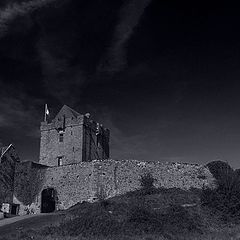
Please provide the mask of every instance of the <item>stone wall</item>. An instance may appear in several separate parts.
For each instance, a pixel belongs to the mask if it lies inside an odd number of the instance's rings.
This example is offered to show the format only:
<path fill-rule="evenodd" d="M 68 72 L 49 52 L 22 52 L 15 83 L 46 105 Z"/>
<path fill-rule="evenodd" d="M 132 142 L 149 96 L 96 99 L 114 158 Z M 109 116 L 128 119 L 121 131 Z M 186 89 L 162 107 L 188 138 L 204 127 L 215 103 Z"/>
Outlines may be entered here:
<path fill-rule="evenodd" d="M 120 161 L 108 160 L 104 161 L 94 161 L 94 170 L 95 176 L 94 180 L 95 186 L 92 188 L 96 191 L 94 192 L 98 191 L 99 187 L 104 187 L 107 195 L 113 196 L 117 194 L 121 194 L 140 188 L 140 177 L 147 173 L 150 173 L 156 181 L 154 183 L 156 187 L 171 188 L 175 187 L 183 189 L 197 188 L 201 188 L 204 186 L 214 186 L 214 179 L 208 168 L 200 165 L 195 164 L 173 163 L 163 163 L 159 162 L 149 163 L 141 161 L 131 160 Z"/>
<path fill-rule="evenodd" d="M 12 203 L 14 187 L 14 180 L 15 168 L 16 164 L 19 160 L 19 158 L 14 148 L 11 144 L 7 149 L 3 156 L 1 156 L 0 161 L 0 205 L 3 203 Z"/>
<path fill-rule="evenodd" d="M 45 189 L 49 187 L 53 187 L 56 191 L 57 195 L 57 209 L 65 209 L 81 201 L 86 201 L 90 198 L 92 193 L 92 189 L 93 169 L 92 164 L 86 163 L 81 163 L 79 164 L 67 165 L 65 166 L 49 168 L 46 172 L 45 178 L 46 178 L 42 189 Z"/>
<path fill-rule="evenodd" d="M 91 188 L 92 184 L 91 184 L 93 176 L 93 169 L 92 164 L 84 163 L 74 164 L 56 167 L 49 167 L 34 163 L 30 162 L 25 162 L 18 165 L 17 170 L 15 175 L 16 181 L 15 180 L 14 198 L 13 202 L 20 205 L 20 214 L 26 214 L 27 210 L 30 209 L 35 213 L 39 213 L 41 209 L 41 194 L 44 189 L 50 188 L 54 188 L 57 196 L 55 200 L 56 202 L 56 210 L 66 209 L 80 201 L 87 201 L 91 196 L 92 190 Z"/>
<path fill-rule="evenodd" d="M 16 165 L 15 175 L 14 179 L 14 188 L 13 203 L 18 204 L 20 204 L 19 214 L 22 215 L 27 213 L 28 208 L 33 208 L 35 212 L 41 211 L 37 209 L 39 205 L 40 207 L 39 195 L 42 190 L 47 178 L 47 172 L 48 168 L 49 167 L 29 161 L 25 161 L 27 162 L 21 162 Z"/>
<path fill-rule="evenodd" d="M 41 129 L 40 152 L 40 163 L 49 166 L 58 166 L 58 157 L 64 156 L 62 160 L 63 165 L 77 163 L 82 161 L 83 131 L 83 116 L 79 116 L 75 119 L 71 119 L 69 118 L 65 119 L 65 127 L 63 133 L 63 140 L 61 143 L 59 140 L 59 136 L 60 132 L 56 128 L 54 123 L 47 124 L 46 122 L 41 123 Z"/>
<path fill-rule="evenodd" d="M 63 166 L 55 167 L 47 167 L 39 164 L 25 163 L 19 165 L 15 178 L 19 180 L 15 182 L 15 187 L 14 202 L 21 204 L 21 215 L 26 207 L 32 208 L 34 212 L 40 212 L 41 204 L 41 191 L 48 188 L 54 188 L 57 194 L 56 205 L 56 209 L 66 209 L 79 202 L 92 200 L 102 193 L 108 198 L 140 188 L 140 177 L 149 172 L 156 180 L 154 185 L 157 187 L 171 188 L 175 187 L 183 189 L 196 188 L 201 188 L 204 186 L 214 186 L 214 180 L 208 168 L 199 165 L 179 163 L 150 163 L 133 160 L 128 160 L 120 161 L 110 160 L 98 161 L 97 160 L 90 162 L 85 162 Z"/>

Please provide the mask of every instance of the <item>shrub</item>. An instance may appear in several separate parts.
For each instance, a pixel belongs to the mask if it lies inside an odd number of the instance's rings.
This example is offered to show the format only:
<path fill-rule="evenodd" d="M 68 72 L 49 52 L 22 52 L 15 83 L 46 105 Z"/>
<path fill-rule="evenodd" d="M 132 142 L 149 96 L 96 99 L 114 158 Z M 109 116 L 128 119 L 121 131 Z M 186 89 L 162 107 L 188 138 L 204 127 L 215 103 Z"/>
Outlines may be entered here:
<path fill-rule="evenodd" d="M 232 175 L 234 171 L 231 167 L 227 162 L 219 161 L 213 161 L 209 163 L 208 162 L 207 166 L 214 177 L 218 182 L 221 181 L 225 181 L 226 177 Z"/>
<path fill-rule="evenodd" d="M 231 168 L 227 163 L 219 161 L 215 161 L 210 163 L 207 165 L 215 178 L 217 183 L 217 188 L 213 189 L 207 188 L 203 189 L 201 196 L 201 201 L 202 205 L 206 206 L 214 213 L 219 215 L 222 220 L 227 221 L 235 222 L 240 220 L 240 175 Z"/>
<path fill-rule="evenodd" d="M 151 174 L 149 173 L 144 174 L 142 177 L 141 175 L 140 182 L 143 191 L 147 194 L 149 194 L 155 189 L 154 184 L 155 180 Z"/>
<path fill-rule="evenodd" d="M 99 184 L 97 190 L 95 197 L 96 195 L 96 197 L 99 201 L 103 201 L 107 198 L 107 194 L 105 188 L 102 184 Z"/>

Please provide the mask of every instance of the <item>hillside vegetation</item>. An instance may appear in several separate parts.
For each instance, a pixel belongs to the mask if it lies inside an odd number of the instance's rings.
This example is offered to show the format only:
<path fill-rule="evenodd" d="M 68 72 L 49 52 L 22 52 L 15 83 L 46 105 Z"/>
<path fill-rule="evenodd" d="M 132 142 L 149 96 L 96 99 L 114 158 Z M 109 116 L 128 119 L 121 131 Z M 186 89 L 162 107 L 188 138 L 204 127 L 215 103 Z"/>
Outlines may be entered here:
<path fill-rule="evenodd" d="M 238 172 L 233 170 L 228 164 L 219 161 L 208 164 L 210 170 L 216 179 L 218 187 L 214 189 L 210 189 L 206 188 L 202 190 L 192 189 L 186 191 L 174 188 L 172 189 L 154 188 L 154 180 L 150 174 L 146 174 L 140 179 L 142 188 L 138 190 L 119 196 L 109 199 L 104 199 L 104 193 L 98 195 L 99 201 L 94 203 L 79 203 L 66 211 L 64 221 L 52 226 L 49 226 L 39 230 L 34 230 L 22 231 L 17 235 L 13 233 L 0 239 L 39 239 L 37 240 L 67 239 L 71 240 L 76 239 L 90 239 L 94 240 L 99 239 L 122 239 L 126 240 L 143 239 L 147 240 L 190 239 L 196 240 L 205 239 L 220 239 L 225 240 L 237 239 L 240 228 L 239 224 L 240 218 L 240 176 Z"/>

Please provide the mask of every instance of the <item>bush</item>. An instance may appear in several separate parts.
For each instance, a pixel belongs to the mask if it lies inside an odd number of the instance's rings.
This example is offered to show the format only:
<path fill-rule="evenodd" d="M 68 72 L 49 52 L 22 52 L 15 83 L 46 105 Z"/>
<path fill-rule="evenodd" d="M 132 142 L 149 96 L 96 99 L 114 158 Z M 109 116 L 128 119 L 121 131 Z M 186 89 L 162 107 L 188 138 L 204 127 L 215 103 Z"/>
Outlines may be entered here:
<path fill-rule="evenodd" d="M 209 163 L 208 162 L 207 166 L 215 179 L 219 182 L 220 181 L 225 181 L 225 180 L 227 176 L 231 176 L 234 172 L 234 171 L 231 167 L 227 162 L 219 161 L 213 161 Z"/>
<path fill-rule="evenodd" d="M 151 194 L 151 192 L 155 189 L 154 184 L 155 180 L 151 174 L 149 173 L 144 174 L 142 177 L 141 175 L 140 182 L 141 186 L 145 193 L 147 194 Z"/>
<path fill-rule="evenodd" d="M 207 188 L 203 189 L 201 196 L 201 202 L 203 206 L 207 206 L 214 214 L 218 214 L 222 220 L 226 221 L 237 222 L 240 220 L 240 176 L 238 172 L 233 170 L 227 163 L 219 161 L 215 161 L 210 163 L 207 165 L 215 178 L 217 183 L 217 188 L 213 189 Z"/>
<path fill-rule="evenodd" d="M 97 190 L 96 194 L 95 195 L 96 198 L 100 201 L 104 201 L 107 197 L 107 195 L 105 187 L 101 184 L 99 184 Z"/>
<path fill-rule="evenodd" d="M 109 204 L 109 201 L 106 199 L 108 196 L 106 192 L 106 190 L 104 186 L 105 185 L 100 184 L 98 187 L 97 191 L 95 195 L 95 197 L 99 202 L 101 206 L 102 207 L 106 209 Z"/>

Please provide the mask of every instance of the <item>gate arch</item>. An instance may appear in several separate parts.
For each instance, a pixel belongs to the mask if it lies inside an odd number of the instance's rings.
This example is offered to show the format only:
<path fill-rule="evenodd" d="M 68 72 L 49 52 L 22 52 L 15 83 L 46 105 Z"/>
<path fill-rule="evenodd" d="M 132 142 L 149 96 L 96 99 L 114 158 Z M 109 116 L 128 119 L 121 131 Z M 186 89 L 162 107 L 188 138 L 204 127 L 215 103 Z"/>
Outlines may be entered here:
<path fill-rule="evenodd" d="M 43 190 L 41 194 L 41 213 L 47 213 L 54 212 L 56 209 L 56 190 L 53 188 L 47 188 Z"/>

